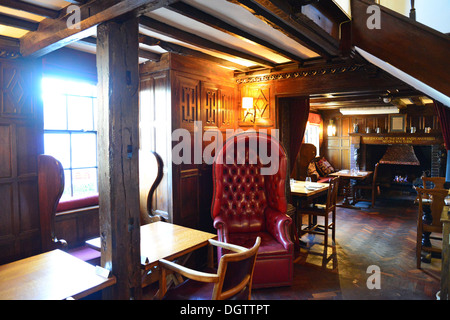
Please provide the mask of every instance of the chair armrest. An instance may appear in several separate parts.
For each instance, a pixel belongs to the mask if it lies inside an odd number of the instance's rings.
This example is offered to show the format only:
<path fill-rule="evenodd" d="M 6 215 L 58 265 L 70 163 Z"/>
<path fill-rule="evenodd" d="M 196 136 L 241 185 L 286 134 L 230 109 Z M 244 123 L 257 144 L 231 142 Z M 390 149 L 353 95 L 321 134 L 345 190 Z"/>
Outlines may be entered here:
<path fill-rule="evenodd" d="M 266 228 L 271 235 L 280 243 L 284 246 L 285 249 L 290 251 L 293 247 L 293 243 L 290 237 L 289 228 L 292 222 L 291 218 L 285 214 L 284 214 L 277 210 L 267 207 L 266 210 Z"/>
<path fill-rule="evenodd" d="M 217 274 L 202 272 L 188 268 L 170 261 L 168 261 L 164 259 L 160 259 L 159 264 L 161 268 L 165 268 L 177 273 L 181 274 L 181 275 L 193 280 L 204 282 L 217 282 L 219 278 Z"/>
<path fill-rule="evenodd" d="M 227 243 L 228 241 L 228 230 L 226 222 L 222 219 L 223 218 L 219 216 L 214 218 L 213 226 L 217 231 L 218 239 L 220 242 Z"/>
<path fill-rule="evenodd" d="M 221 242 L 216 240 L 210 239 L 209 238 L 209 243 L 212 245 L 225 249 L 233 251 L 238 253 L 243 252 L 248 250 L 247 248 L 233 244 Z"/>
<path fill-rule="evenodd" d="M 163 259 L 159 259 L 159 266 L 161 270 L 159 285 L 158 298 L 161 300 L 167 292 L 167 278 L 166 280 L 167 270 L 169 270 L 178 273 L 181 275 L 186 277 L 195 281 L 206 282 L 210 282 L 217 283 L 219 279 L 218 275 L 209 273 L 201 272 L 185 267 L 170 261 Z"/>

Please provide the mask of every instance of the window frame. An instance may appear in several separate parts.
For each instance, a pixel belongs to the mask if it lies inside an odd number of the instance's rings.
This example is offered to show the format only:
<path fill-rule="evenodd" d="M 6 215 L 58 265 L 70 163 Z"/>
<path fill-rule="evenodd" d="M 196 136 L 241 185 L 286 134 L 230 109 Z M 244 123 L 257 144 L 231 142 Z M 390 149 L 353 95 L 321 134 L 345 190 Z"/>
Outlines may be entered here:
<path fill-rule="evenodd" d="M 43 119 L 44 150 L 46 149 L 45 142 L 45 136 L 49 137 L 53 134 L 68 135 L 69 147 L 69 163 L 64 163 L 63 166 L 65 177 L 65 186 L 61 202 L 87 198 L 93 196 L 98 195 L 98 152 L 97 147 L 98 139 L 97 116 L 96 112 L 98 99 L 96 95 L 96 90 L 92 90 L 92 92 L 88 94 L 75 94 L 63 90 L 60 92 L 56 92 L 55 95 L 64 96 L 65 120 L 65 129 L 51 129 L 45 127 L 45 110 L 47 89 L 43 87 L 45 79 L 58 80 L 72 83 L 76 82 L 82 85 L 96 86 L 96 83 L 90 80 L 75 78 L 66 78 L 49 75 L 44 74 L 42 78 L 42 91 L 41 89 L 43 110 L 44 114 Z M 92 124 L 89 129 L 69 129 L 70 116 L 69 112 L 70 102 L 70 97 L 78 97 L 90 99 L 90 109 L 92 121 Z M 74 150 L 73 136 L 79 134 L 83 135 L 85 134 L 94 135 L 95 145 L 95 166 L 74 166 Z M 78 193 L 74 193 L 74 172 L 86 169 L 95 169 L 95 185 L 96 191 L 92 192 Z M 70 189 L 67 189 L 67 181 L 70 181 Z M 71 177 L 67 177 L 69 173 Z"/>

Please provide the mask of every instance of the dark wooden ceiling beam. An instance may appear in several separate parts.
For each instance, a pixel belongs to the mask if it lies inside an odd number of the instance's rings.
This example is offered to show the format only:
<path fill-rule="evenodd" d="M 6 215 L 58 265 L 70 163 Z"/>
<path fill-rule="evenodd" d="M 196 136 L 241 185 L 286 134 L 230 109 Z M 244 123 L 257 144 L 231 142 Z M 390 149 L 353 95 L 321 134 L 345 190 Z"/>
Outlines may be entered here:
<path fill-rule="evenodd" d="M 156 53 L 141 49 L 139 49 L 139 57 L 142 58 L 143 58 L 156 62 L 160 61 L 161 57 L 161 54 Z M 91 36 L 80 40 L 78 42 L 86 44 L 91 46 L 95 46 L 95 48 L 97 44 L 97 40 L 96 38 Z"/>
<path fill-rule="evenodd" d="M 142 27 L 158 33 L 190 44 L 202 48 L 215 52 L 251 61 L 262 66 L 273 68 L 275 63 L 238 50 L 233 49 L 187 32 L 168 25 L 147 16 L 142 16 L 140 19 L 140 23 Z"/>
<path fill-rule="evenodd" d="M 3 6 L 13 9 L 31 13 L 34 14 L 48 18 L 54 19 L 59 17 L 60 11 L 58 10 L 54 10 L 36 5 L 30 3 L 17 0 L 2 0 L 0 4 Z"/>
<path fill-rule="evenodd" d="M 319 28 L 311 31 L 311 25 L 306 25 L 294 19 L 269 0 L 226 0 L 239 5 L 245 8 L 260 19 L 304 46 L 326 58 L 330 58 L 334 56 L 338 56 L 339 52 L 338 44 L 335 39 Z"/>
<path fill-rule="evenodd" d="M 185 56 L 190 56 L 202 59 L 216 63 L 223 66 L 228 67 L 244 72 L 248 70 L 248 68 L 244 66 L 231 62 L 227 60 L 215 57 L 202 52 L 171 43 L 151 37 L 143 35 L 141 35 L 139 41 L 143 44 L 150 46 L 158 46 L 165 50 L 169 52 L 174 53 Z"/>
<path fill-rule="evenodd" d="M 178 2 L 169 6 L 168 8 L 178 13 L 225 33 L 237 38 L 249 40 L 265 48 L 274 53 L 285 57 L 296 62 L 302 62 L 304 58 L 282 49 L 275 45 L 229 24 L 190 5 L 183 2 Z"/>
<path fill-rule="evenodd" d="M 46 19 L 42 21 L 38 30 L 27 34 L 21 38 L 21 52 L 23 56 L 31 56 L 38 57 L 77 41 L 88 36 L 95 34 L 96 26 L 104 22 L 128 15 L 131 16 L 138 16 L 146 12 L 160 8 L 175 2 L 179 0 L 156 0 L 152 1 L 146 0 L 93 0 L 80 7 L 81 20 L 78 28 L 70 27 L 70 22 L 73 18 L 71 13 L 65 15 L 57 19 Z"/>
<path fill-rule="evenodd" d="M 24 29 L 30 31 L 34 31 L 38 29 L 39 24 L 34 22 L 17 18 L 4 14 L 0 14 L 0 24 L 17 28 Z"/>

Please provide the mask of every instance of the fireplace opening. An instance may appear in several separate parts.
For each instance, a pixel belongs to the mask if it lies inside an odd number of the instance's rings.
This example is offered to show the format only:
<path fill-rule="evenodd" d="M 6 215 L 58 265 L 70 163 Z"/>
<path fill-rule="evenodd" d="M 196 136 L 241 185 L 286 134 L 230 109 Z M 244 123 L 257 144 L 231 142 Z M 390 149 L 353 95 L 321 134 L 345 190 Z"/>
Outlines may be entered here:
<path fill-rule="evenodd" d="M 413 186 L 418 184 L 417 182 L 424 174 L 429 176 L 431 171 L 432 155 L 432 150 L 431 146 L 410 146 L 417 161 L 413 161 L 410 157 L 401 154 L 400 158 L 411 160 L 402 162 L 390 161 L 381 162 L 379 161 L 387 154 L 394 154 L 399 150 L 393 151 L 387 149 L 393 145 L 366 145 L 366 157 L 365 166 L 366 170 L 373 170 L 375 164 L 380 162 L 378 172 L 377 180 L 383 188 L 388 188 L 391 190 L 398 190 L 406 192 L 414 192 Z M 408 152 L 403 150 L 402 152 Z"/>

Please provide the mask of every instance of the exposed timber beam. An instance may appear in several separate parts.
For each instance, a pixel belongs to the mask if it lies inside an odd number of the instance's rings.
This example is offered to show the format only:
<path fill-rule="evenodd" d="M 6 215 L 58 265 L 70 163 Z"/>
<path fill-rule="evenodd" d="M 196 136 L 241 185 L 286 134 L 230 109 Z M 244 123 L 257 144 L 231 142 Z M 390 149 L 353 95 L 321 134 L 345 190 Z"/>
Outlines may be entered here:
<path fill-rule="evenodd" d="M 304 58 L 282 49 L 275 45 L 229 24 L 190 5 L 183 2 L 178 2 L 169 6 L 168 8 L 178 13 L 195 20 L 203 24 L 205 24 L 220 31 L 241 39 L 246 39 L 264 47 L 274 53 L 285 57 L 296 62 L 302 62 Z"/>
<path fill-rule="evenodd" d="M 307 24 L 297 19 L 295 19 L 290 15 L 279 9 L 279 7 L 269 0 L 226 0 L 228 1 L 244 7 L 257 17 L 263 21 L 292 39 L 300 43 L 304 46 L 326 58 L 330 58 L 339 54 L 338 45 L 337 41 L 334 39 L 319 27 L 311 29 L 311 24 Z"/>
<path fill-rule="evenodd" d="M 21 38 L 21 55 L 28 56 L 38 57 L 65 46 L 71 43 L 95 34 L 95 27 L 101 23 L 112 20 L 125 15 L 138 16 L 146 12 L 154 10 L 168 5 L 174 3 L 179 0 L 156 0 L 152 1 L 146 0 L 94 0 L 79 7 L 80 21 L 74 24 L 76 21 L 74 13 L 70 12 L 57 19 L 46 19 L 41 22 L 38 30 L 27 34 Z"/>
<path fill-rule="evenodd" d="M 30 31 L 34 31 L 38 29 L 39 24 L 34 22 L 13 17 L 8 15 L 2 14 L 0 12 L 0 24 L 17 28 L 24 29 Z"/>
<path fill-rule="evenodd" d="M 27 12 L 48 18 L 54 19 L 59 17 L 60 11 L 47 8 L 36 5 L 30 3 L 17 0 L 2 0 L 1 5 L 9 8 Z"/>
<path fill-rule="evenodd" d="M 143 58 L 156 62 L 160 61 L 161 57 L 161 55 L 157 53 L 152 52 L 141 49 L 140 48 L 138 52 L 140 58 Z M 94 37 L 88 37 L 78 41 L 79 43 L 83 43 L 91 46 L 96 47 L 97 43 L 97 39 Z"/>
<path fill-rule="evenodd" d="M 225 46 L 184 31 L 168 25 L 146 16 L 142 16 L 140 19 L 140 23 L 142 27 L 153 31 L 189 44 L 215 52 L 251 61 L 259 65 L 271 68 L 275 66 L 275 63 L 265 59 L 231 48 Z"/>
<path fill-rule="evenodd" d="M 247 67 L 231 62 L 227 60 L 215 57 L 202 52 L 171 43 L 151 37 L 143 35 L 141 35 L 139 41 L 143 44 L 150 46 L 158 46 L 165 50 L 169 52 L 174 53 L 185 56 L 190 56 L 210 61 L 226 67 L 228 67 L 244 72 L 250 70 Z"/>

